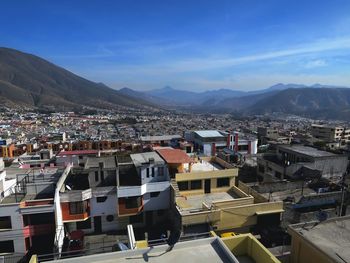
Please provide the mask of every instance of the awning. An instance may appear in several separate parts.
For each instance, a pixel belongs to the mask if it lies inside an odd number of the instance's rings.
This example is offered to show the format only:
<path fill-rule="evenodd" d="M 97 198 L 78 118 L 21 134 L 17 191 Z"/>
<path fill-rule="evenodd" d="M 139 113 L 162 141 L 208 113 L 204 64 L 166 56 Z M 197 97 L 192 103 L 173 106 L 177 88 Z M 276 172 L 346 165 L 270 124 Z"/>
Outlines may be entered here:
<path fill-rule="evenodd" d="M 258 211 L 254 214 L 259 215 L 264 215 L 268 214 L 281 213 L 285 211 L 282 209 L 278 209 L 276 210 L 260 211 Z"/>

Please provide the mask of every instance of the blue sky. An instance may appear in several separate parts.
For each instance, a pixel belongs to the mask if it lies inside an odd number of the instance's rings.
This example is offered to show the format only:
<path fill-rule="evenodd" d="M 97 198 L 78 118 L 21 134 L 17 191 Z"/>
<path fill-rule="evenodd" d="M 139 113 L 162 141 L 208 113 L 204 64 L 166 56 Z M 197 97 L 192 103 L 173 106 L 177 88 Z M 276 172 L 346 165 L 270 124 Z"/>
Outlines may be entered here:
<path fill-rule="evenodd" d="M 128 87 L 139 90 L 168 87 L 198 91 L 211 89 L 228 88 L 240 90 L 254 90 L 268 87 L 279 82 L 311 84 L 318 83 L 350 87 L 350 1 L 329 0 L 287 1 L 281 0 L 275 1 L 201 0 L 151 1 L 153 0 L 97 1 L 90 0 L 78 1 L 55 1 L 13 0 L 0 3 L 0 46 L 10 47 L 38 55 L 93 81 L 102 82 L 114 88 Z"/>

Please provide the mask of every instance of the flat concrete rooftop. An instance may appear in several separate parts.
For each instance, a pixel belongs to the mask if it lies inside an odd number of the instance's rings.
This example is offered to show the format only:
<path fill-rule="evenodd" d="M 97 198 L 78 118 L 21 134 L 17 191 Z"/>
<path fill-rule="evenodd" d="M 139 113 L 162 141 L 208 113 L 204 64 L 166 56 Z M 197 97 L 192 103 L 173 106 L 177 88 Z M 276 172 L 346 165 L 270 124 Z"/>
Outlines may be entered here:
<path fill-rule="evenodd" d="M 321 250 L 325 253 L 336 262 L 350 262 L 350 215 L 345 217 L 341 217 L 335 218 L 322 222 L 313 222 L 301 224 L 293 225 L 289 226 L 291 230 L 296 232 L 309 242 Z"/>
<path fill-rule="evenodd" d="M 203 160 L 196 163 L 192 164 L 192 172 L 197 172 L 210 171 L 219 170 L 220 167 L 211 162 L 208 162 Z"/>
<path fill-rule="evenodd" d="M 230 192 L 222 192 L 203 194 L 191 195 L 184 197 L 177 198 L 176 202 L 179 207 L 182 211 L 186 211 L 197 210 L 202 209 L 204 203 L 208 206 L 210 207 L 214 201 L 230 201 L 240 197 L 234 195 L 233 191 L 228 191 Z"/>
<path fill-rule="evenodd" d="M 315 148 L 301 145 L 282 145 L 284 146 L 279 146 L 279 149 L 284 150 L 295 152 L 301 154 L 302 154 L 313 157 L 328 157 L 335 156 L 337 155 L 326 151 L 319 150 Z"/>
<path fill-rule="evenodd" d="M 155 152 L 143 152 L 145 153 L 131 154 L 130 157 L 137 168 L 143 165 L 144 164 L 151 162 L 150 160 L 152 160 L 154 164 L 158 165 L 162 165 L 165 164 L 164 160 Z"/>
<path fill-rule="evenodd" d="M 145 249 L 131 250 L 119 252 L 100 254 L 77 258 L 63 259 L 58 262 L 72 262 L 81 261 L 85 263 L 96 262 L 110 263 L 119 262 L 154 262 L 158 263 L 169 262 L 185 262 L 202 263 L 231 262 L 235 263 L 244 262 L 248 262 L 243 260 L 239 261 L 219 238 L 215 237 L 202 239 L 177 243 L 172 251 L 167 251 L 169 245 L 162 245 Z"/>

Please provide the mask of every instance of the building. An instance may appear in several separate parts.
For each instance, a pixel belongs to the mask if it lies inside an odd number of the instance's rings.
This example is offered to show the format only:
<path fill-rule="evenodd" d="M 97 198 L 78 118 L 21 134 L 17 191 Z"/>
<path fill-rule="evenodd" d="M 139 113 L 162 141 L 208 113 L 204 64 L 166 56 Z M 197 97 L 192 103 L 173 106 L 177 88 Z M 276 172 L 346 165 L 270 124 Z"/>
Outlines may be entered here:
<path fill-rule="evenodd" d="M 271 127 L 258 127 L 257 130 L 258 135 L 259 145 L 263 145 L 267 143 L 269 141 L 274 141 L 278 139 L 279 137 L 279 133 L 277 128 Z"/>
<path fill-rule="evenodd" d="M 62 151 L 56 155 L 56 164 L 59 166 L 65 166 L 69 164 L 73 164 L 75 166 L 79 166 L 84 167 L 85 164 L 88 157 L 93 157 L 98 155 L 98 151 L 96 150 L 76 150 L 74 151 Z"/>
<path fill-rule="evenodd" d="M 227 163 L 221 159 L 216 157 L 204 157 L 193 161 L 189 164 L 183 163 L 184 169 L 179 170 L 172 182 L 174 205 L 174 218 L 179 221 L 175 224 L 180 224 L 183 230 L 186 234 L 206 232 L 211 229 L 220 232 L 233 229 L 248 232 L 250 228 L 258 224 L 263 224 L 267 222 L 273 224 L 279 224 L 283 210 L 283 202 L 269 202 L 259 194 L 242 184 L 235 185 L 235 179 L 238 174 L 238 169 Z"/>
<path fill-rule="evenodd" d="M 40 254 L 52 253 L 54 244 L 55 232 L 55 213 L 54 202 L 55 186 L 62 174 L 62 170 L 46 167 L 45 170 L 37 169 L 31 169 L 27 170 L 19 169 L 13 169 L 6 171 L 6 175 L 0 183 L 3 187 L 0 202 L 0 252 L 4 257 L 17 261 L 25 256 L 28 252 Z M 11 181 L 11 186 L 6 183 Z"/>
<path fill-rule="evenodd" d="M 242 155 L 251 154 L 257 154 L 257 145 L 258 141 L 255 137 L 244 134 L 236 131 L 232 132 L 226 132 L 214 130 L 203 130 L 201 131 L 193 131 L 191 135 L 192 136 L 188 136 L 194 144 L 194 149 L 207 156 L 215 156 L 219 152 L 226 148 L 230 149 L 236 154 Z"/>
<path fill-rule="evenodd" d="M 322 222 L 316 221 L 288 226 L 288 231 L 292 238 L 290 263 L 320 263 L 337 262 L 341 263 L 350 261 L 350 254 L 349 250 L 350 238 L 350 216 L 340 217 L 327 220 Z"/>
<path fill-rule="evenodd" d="M 245 234 L 221 239 L 217 236 L 187 241 L 178 242 L 170 252 L 168 245 L 162 245 L 140 249 L 131 249 L 126 251 L 85 256 L 78 259 L 87 263 L 92 262 L 96 262 L 105 263 L 114 261 L 121 262 L 176 262 L 213 262 L 222 262 L 243 263 L 247 262 L 258 263 L 279 263 L 280 261 L 273 256 L 263 245 L 250 234 Z M 78 258 L 69 258 L 67 259 L 61 259 L 58 261 L 64 263 L 72 262 L 76 262 Z M 33 257 L 33 263 L 37 262 L 35 257 Z"/>
<path fill-rule="evenodd" d="M 339 141 L 342 139 L 343 133 L 345 129 L 343 127 L 339 126 L 328 126 L 324 125 L 312 124 L 311 127 L 311 134 L 314 138 L 327 142 L 334 142 Z"/>
<path fill-rule="evenodd" d="M 158 136 L 140 136 L 140 141 L 142 145 L 162 146 L 172 146 L 173 144 L 177 144 L 180 139 L 182 139 L 182 136 L 178 135 L 162 135 Z"/>
<path fill-rule="evenodd" d="M 264 181 L 268 181 L 288 179 L 320 178 L 321 177 L 334 181 L 338 181 L 341 179 L 347 168 L 348 160 L 347 156 L 343 155 L 334 154 L 326 151 L 322 151 L 312 147 L 297 145 L 289 146 L 291 145 L 277 145 L 275 153 L 267 153 L 258 157 L 258 175 L 264 178 Z"/>
<path fill-rule="evenodd" d="M 241 155 L 252 154 L 256 154 L 257 152 L 258 142 L 257 138 L 253 136 L 238 132 L 229 132 L 231 133 L 226 133 L 227 137 L 227 148 Z"/>
<path fill-rule="evenodd" d="M 218 131 L 214 130 L 203 130 L 199 131 L 194 131 L 192 132 L 192 136 L 194 144 L 194 148 L 201 153 L 202 153 L 207 156 L 215 156 L 217 151 L 217 150 L 226 148 L 227 146 L 227 140 L 226 136 L 225 136 Z"/>
<path fill-rule="evenodd" d="M 61 231 L 65 232 L 62 236 L 68 235 L 74 231 L 80 230 L 87 234 L 96 234 L 105 233 L 109 231 L 126 231 L 127 224 L 133 224 L 136 228 L 151 227 L 156 225 L 165 220 L 167 215 L 166 211 L 170 208 L 170 186 L 168 170 L 165 161 L 155 152 L 149 152 L 145 153 L 135 154 L 121 156 L 91 157 L 87 158 L 84 168 L 74 167 L 63 177 L 58 187 L 58 196 L 57 201 L 59 204 L 58 211 L 61 223 Z"/>

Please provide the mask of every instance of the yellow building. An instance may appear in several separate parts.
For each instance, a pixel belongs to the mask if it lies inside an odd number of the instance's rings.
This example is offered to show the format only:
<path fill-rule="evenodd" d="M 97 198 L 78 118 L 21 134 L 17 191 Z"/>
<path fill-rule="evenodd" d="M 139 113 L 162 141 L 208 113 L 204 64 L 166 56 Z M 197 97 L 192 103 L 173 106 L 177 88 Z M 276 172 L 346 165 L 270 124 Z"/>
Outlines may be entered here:
<path fill-rule="evenodd" d="M 313 222 L 290 225 L 288 229 L 289 234 L 292 236 L 291 251 L 291 258 L 290 263 L 321 263 L 340 262 L 338 263 L 350 262 L 350 216 L 334 218 L 321 222 L 315 221 Z"/>
<path fill-rule="evenodd" d="M 223 242 L 237 259 L 240 262 L 245 262 L 266 263 L 279 263 L 280 261 L 266 248 L 251 234 L 240 234 L 232 237 L 222 238 Z"/>
<path fill-rule="evenodd" d="M 249 229 L 257 224 L 263 224 L 268 223 L 275 224 L 279 224 L 283 210 L 283 202 L 270 202 L 252 189 L 241 182 L 235 187 L 235 180 L 238 174 L 238 169 L 233 167 L 221 159 L 214 157 L 210 158 L 202 158 L 193 162 L 188 170 L 184 164 L 184 172 L 175 174 L 175 179 L 172 184 L 176 211 L 179 215 L 184 232 L 192 227 L 197 227 L 202 226 L 201 231 L 206 231 L 206 226 L 210 226 L 217 232 L 222 232 L 232 229 L 240 230 L 240 232 L 249 232 Z"/>

